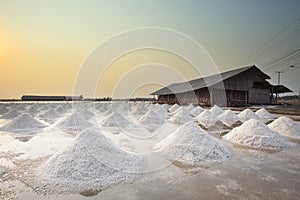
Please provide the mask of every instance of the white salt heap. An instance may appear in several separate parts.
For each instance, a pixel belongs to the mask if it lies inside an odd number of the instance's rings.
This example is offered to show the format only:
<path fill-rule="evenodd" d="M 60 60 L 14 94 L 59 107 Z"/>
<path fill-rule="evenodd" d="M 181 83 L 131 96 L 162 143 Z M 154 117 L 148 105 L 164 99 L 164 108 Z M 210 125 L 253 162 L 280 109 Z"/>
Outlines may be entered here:
<path fill-rule="evenodd" d="M 17 117 L 22 114 L 17 110 L 15 109 L 11 109 L 10 111 L 5 114 L 1 116 L 1 119 L 12 119 Z"/>
<path fill-rule="evenodd" d="M 41 112 L 36 106 L 32 105 L 26 112 L 32 116 L 35 116 L 41 113 Z"/>
<path fill-rule="evenodd" d="M 265 123 L 266 123 L 275 119 L 275 116 L 267 111 L 265 108 L 262 108 L 258 110 L 254 113 L 260 118 L 258 119 L 260 119 Z"/>
<path fill-rule="evenodd" d="M 114 112 L 110 114 L 107 118 L 102 121 L 101 124 L 104 127 L 112 127 L 123 128 L 129 125 L 129 121 L 124 118 L 121 114 L 116 111 L 114 111 Z"/>
<path fill-rule="evenodd" d="M 189 113 L 190 112 L 196 107 L 192 104 L 190 104 L 190 105 L 186 107 L 186 109 Z"/>
<path fill-rule="evenodd" d="M 65 108 L 62 107 L 64 106 L 59 106 L 55 109 L 58 113 L 63 114 L 64 114 L 68 112 Z"/>
<path fill-rule="evenodd" d="M 191 115 L 195 117 L 200 114 L 200 113 L 204 111 L 204 109 L 202 107 L 198 106 L 194 108 L 190 113 Z"/>
<path fill-rule="evenodd" d="M 38 115 L 38 119 L 39 118 L 48 122 L 54 122 L 57 118 L 61 117 L 60 115 L 55 109 L 51 108 L 51 109 L 47 111 L 42 114 Z"/>
<path fill-rule="evenodd" d="M 208 166 L 218 163 L 220 163 L 228 160 L 230 153 L 224 145 L 220 143 L 217 139 L 211 136 L 193 122 L 188 122 L 180 127 L 173 133 L 159 143 L 155 147 L 156 151 L 164 156 L 169 160 L 176 162 L 178 164 L 191 167 Z"/>
<path fill-rule="evenodd" d="M 168 110 L 170 106 L 168 104 L 164 104 L 160 106 L 167 111 L 168 111 Z"/>
<path fill-rule="evenodd" d="M 240 119 L 240 121 L 244 122 L 250 119 L 256 119 L 258 120 L 259 118 L 253 111 L 249 109 L 246 109 L 244 110 L 238 114 L 238 116 Z"/>
<path fill-rule="evenodd" d="M 2 105 L 0 108 L 0 115 L 6 114 L 6 113 L 10 111 L 5 107 Z"/>
<path fill-rule="evenodd" d="M 173 112 L 179 108 L 179 105 L 177 104 L 175 104 L 173 105 L 169 108 L 170 113 L 171 112 Z"/>
<path fill-rule="evenodd" d="M 145 125 L 145 126 L 148 130 L 153 131 L 157 129 L 162 126 L 165 122 L 165 120 L 158 115 L 158 114 L 153 111 L 150 110 L 143 116 L 138 120 L 141 124 Z"/>
<path fill-rule="evenodd" d="M 89 120 L 97 115 L 94 114 L 96 113 L 91 112 L 89 108 L 87 107 L 85 107 L 81 109 L 80 110 L 78 113 L 81 117 L 87 120 Z"/>
<path fill-rule="evenodd" d="M 244 123 L 240 126 L 233 129 L 227 134 L 223 137 L 225 139 L 233 143 L 248 147 L 258 148 L 263 149 L 282 149 L 286 147 L 290 146 L 290 144 L 286 139 L 276 132 L 270 129 L 268 126 L 261 122 L 255 119 L 250 119 Z"/>
<path fill-rule="evenodd" d="M 93 125 L 93 124 L 89 122 L 76 113 L 73 113 L 67 117 L 57 124 L 57 127 L 61 129 L 61 130 L 78 131 L 84 130 L 85 128 L 90 127 Z"/>
<path fill-rule="evenodd" d="M 114 145 L 114 143 L 104 136 L 100 130 L 91 128 L 85 130 L 78 135 L 72 145 L 68 146 L 61 151 L 54 155 L 38 169 L 37 175 L 43 178 L 42 184 L 52 185 L 56 190 L 63 190 L 69 192 L 76 192 L 76 193 L 89 190 L 100 191 L 109 187 L 112 185 L 123 183 L 131 183 L 139 172 L 143 163 L 143 159 L 141 157 L 125 152 Z"/>
<path fill-rule="evenodd" d="M 143 105 L 139 105 L 139 106 L 135 108 L 132 112 L 133 114 L 142 115 L 148 112 L 148 109 Z"/>
<path fill-rule="evenodd" d="M 218 120 L 219 120 L 224 124 L 230 127 L 236 122 L 239 121 L 239 117 L 232 111 L 231 110 L 227 110 L 225 111 L 220 115 L 218 116 Z"/>
<path fill-rule="evenodd" d="M 213 116 L 209 110 L 206 110 L 204 111 L 198 115 L 195 119 L 201 124 L 207 128 L 208 128 L 213 125 L 217 122 L 217 117 Z"/>
<path fill-rule="evenodd" d="M 293 120 L 285 116 L 281 116 L 283 117 L 278 118 L 268 125 L 269 128 L 275 131 L 276 131 L 282 135 L 292 138 L 296 139 L 300 139 L 300 122 L 293 121 Z"/>
<path fill-rule="evenodd" d="M 4 126 L 0 128 L 1 131 L 4 131 L 16 133 L 27 133 L 25 134 L 35 133 L 41 131 L 44 127 L 45 129 L 46 125 L 32 117 L 32 116 L 26 113 L 25 113 L 21 115 L 20 115 Z"/>
<path fill-rule="evenodd" d="M 211 114 L 217 117 L 218 116 L 224 112 L 224 110 L 218 106 L 216 105 L 215 105 L 211 108 L 210 109 Z"/>
<path fill-rule="evenodd" d="M 188 112 L 184 107 L 182 107 L 178 108 L 175 112 L 177 112 L 168 120 L 171 122 L 175 124 L 183 124 L 190 121 L 194 121 L 192 117 L 190 116 Z"/>
<path fill-rule="evenodd" d="M 155 106 L 152 110 L 163 118 L 167 118 L 168 114 L 169 114 L 167 110 L 165 110 L 162 106 L 158 105 L 159 106 Z"/>

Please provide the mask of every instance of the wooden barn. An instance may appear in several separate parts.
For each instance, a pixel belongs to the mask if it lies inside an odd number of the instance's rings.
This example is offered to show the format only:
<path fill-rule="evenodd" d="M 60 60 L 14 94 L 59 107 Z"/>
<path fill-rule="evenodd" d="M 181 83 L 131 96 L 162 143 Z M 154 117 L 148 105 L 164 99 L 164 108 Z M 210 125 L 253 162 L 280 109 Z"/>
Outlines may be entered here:
<path fill-rule="evenodd" d="M 192 80 L 187 82 L 174 83 L 152 93 L 151 95 L 155 95 L 158 103 L 165 103 L 172 104 L 176 103 L 181 104 L 188 104 L 190 103 L 209 106 L 213 105 L 228 106 L 239 106 L 251 104 L 264 104 L 275 103 L 274 94 L 277 93 L 293 92 L 283 85 L 277 86 L 273 86 L 266 80 L 271 78 L 255 66 L 246 67 L 237 69 L 210 76 Z"/>

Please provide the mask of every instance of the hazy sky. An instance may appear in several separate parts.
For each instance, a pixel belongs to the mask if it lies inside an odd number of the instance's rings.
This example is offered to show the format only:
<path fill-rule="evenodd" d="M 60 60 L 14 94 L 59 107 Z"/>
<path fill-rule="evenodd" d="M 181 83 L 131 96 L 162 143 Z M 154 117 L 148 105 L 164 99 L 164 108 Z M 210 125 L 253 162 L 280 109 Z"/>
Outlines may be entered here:
<path fill-rule="evenodd" d="M 145 0 L 99 1 L 84 0 L 80 1 L 72 0 L 68 1 L 52 0 L 45 1 L 35 0 L 0 0 L 0 98 L 18 98 L 24 94 L 59 94 L 71 95 L 76 77 L 81 65 L 95 47 L 112 36 L 124 31 L 136 28 L 149 27 L 159 27 L 171 29 L 181 32 L 191 37 L 204 47 L 218 67 L 222 71 L 245 66 L 249 64 L 255 64 L 271 76 L 273 83 L 277 81 L 275 71 L 283 69 L 282 83 L 298 93 L 300 89 L 300 52 L 293 54 L 287 60 L 281 60 L 273 65 L 267 65 L 300 48 L 300 22 L 299 18 L 300 0 L 219 0 L 203 1 Z M 145 96 L 165 84 L 180 80 L 180 75 L 188 79 L 198 77 L 189 63 L 170 53 L 152 50 L 142 50 L 133 52 L 114 61 L 99 82 L 96 92 L 97 97 L 110 96 L 123 97 L 129 93 L 133 96 Z M 159 84 L 155 82 L 138 86 L 134 91 L 120 92 L 115 95 L 112 91 L 116 88 L 121 88 L 118 83 L 122 83 L 123 89 L 146 76 L 150 79 L 155 76 L 165 80 Z M 136 67 L 142 65 L 148 70 L 138 70 L 127 77 L 123 78 Z M 164 71 L 163 66 L 167 66 L 177 73 Z M 293 63 L 298 68 L 285 68 Z M 157 68 L 163 69 L 157 74 Z"/>

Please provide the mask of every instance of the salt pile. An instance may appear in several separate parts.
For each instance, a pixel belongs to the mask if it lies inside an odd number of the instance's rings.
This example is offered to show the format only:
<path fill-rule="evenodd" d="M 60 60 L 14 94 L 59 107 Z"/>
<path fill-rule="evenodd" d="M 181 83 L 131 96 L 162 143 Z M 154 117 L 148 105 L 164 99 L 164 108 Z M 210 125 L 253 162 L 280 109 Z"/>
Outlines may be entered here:
<path fill-rule="evenodd" d="M 6 108 L 7 107 L 1 106 L 0 109 L 0 115 L 6 114 L 6 113 L 10 111 Z"/>
<path fill-rule="evenodd" d="M 91 127 L 93 124 L 89 122 L 76 113 L 73 113 L 70 115 L 62 121 L 56 125 L 56 126 L 62 130 L 77 131 L 79 131 L 86 129 L 84 128 Z"/>
<path fill-rule="evenodd" d="M 183 124 L 190 121 L 193 121 L 193 119 L 189 114 L 187 110 L 184 108 L 182 107 L 177 109 L 179 110 L 177 111 L 176 112 L 169 120 L 171 122 L 175 124 Z"/>
<path fill-rule="evenodd" d="M 30 115 L 26 113 L 23 114 L 17 117 L 13 120 L 4 126 L 0 128 L 1 131 L 4 131 L 16 133 L 27 133 L 25 134 L 35 133 L 41 130 L 47 126 L 43 124 L 43 123 L 37 120 Z"/>
<path fill-rule="evenodd" d="M 217 117 L 213 116 L 209 110 L 206 110 L 204 111 L 198 115 L 195 119 L 201 124 L 207 128 L 208 128 L 213 125 L 217 122 Z"/>
<path fill-rule="evenodd" d="M 258 119 L 260 119 L 265 123 L 266 123 L 275 119 L 275 116 L 267 111 L 265 108 L 262 108 L 258 110 L 254 113 L 260 118 Z"/>
<path fill-rule="evenodd" d="M 148 109 L 143 105 L 136 107 L 132 112 L 133 114 L 142 115 L 148 112 Z"/>
<path fill-rule="evenodd" d="M 193 122 L 188 122 L 180 127 L 173 133 L 159 143 L 155 147 L 156 151 L 164 156 L 169 160 L 173 161 L 180 165 L 192 167 L 206 166 L 206 167 L 214 164 L 223 162 L 228 160 L 230 153 L 225 146 L 220 143 L 217 139 L 211 136 Z"/>
<path fill-rule="evenodd" d="M 124 151 L 115 146 L 111 141 L 102 134 L 100 130 L 91 129 L 83 130 L 76 138 L 73 144 L 67 147 L 60 152 L 54 155 L 44 164 L 37 170 L 38 177 L 43 177 L 43 183 L 52 186 L 58 190 L 64 190 L 68 192 L 79 192 L 91 190 L 96 191 L 100 191 L 106 189 L 112 185 L 123 183 L 132 183 L 139 172 L 143 163 L 143 159 L 142 158 Z"/>
<path fill-rule="evenodd" d="M 224 111 L 219 117 L 218 115 L 218 120 L 219 120 L 224 124 L 230 127 L 236 122 L 239 121 L 239 117 L 232 111 L 231 110 L 228 110 Z"/>
<path fill-rule="evenodd" d="M 138 120 L 141 124 L 145 125 L 145 126 L 148 130 L 153 131 L 157 129 L 162 126 L 165 122 L 165 120 L 158 115 L 158 114 L 153 111 L 150 110 L 143 116 Z"/>
<path fill-rule="evenodd" d="M 32 105 L 26 112 L 33 116 L 35 116 L 41 112 L 38 108 L 35 108 L 37 107 Z"/>
<path fill-rule="evenodd" d="M 233 143 L 248 147 L 258 148 L 263 149 L 282 149 L 282 148 L 290 146 L 289 142 L 285 140 L 286 139 L 276 132 L 270 129 L 268 126 L 261 122 L 255 119 L 250 119 L 244 123 L 240 126 L 233 129 L 227 134 L 223 137 L 225 139 Z"/>
<path fill-rule="evenodd" d="M 109 116 L 101 122 L 101 125 L 104 127 L 115 127 L 119 128 L 117 127 L 123 128 L 129 125 L 129 121 L 126 120 L 121 114 L 116 111 L 112 113 Z"/>
<path fill-rule="evenodd" d="M 175 104 L 173 105 L 169 108 L 170 113 L 171 112 L 173 112 L 179 108 L 179 105 L 177 104 Z"/>
<path fill-rule="evenodd" d="M 5 114 L 1 116 L 1 119 L 12 119 L 19 116 L 20 115 L 22 114 L 17 110 L 15 109 L 11 109 L 10 111 Z"/>
<path fill-rule="evenodd" d="M 282 135 L 292 138 L 296 139 L 300 139 L 300 123 L 293 120 L 285 116 L 281 116 L 283 117 L 278 118 L 268 125 L 269 128 L 275 131 L 276 131 Z"/>
<path fill-rule="evenodd" d="M 80 110 L 78 113 L 81 117 L 87 120 L 89 120 L 94 117 L 96 116 L 95 113 L 92 112 L 88 109 L 90 108 L 85 107 L 81 109 Z"/>
<path fill-rule="evenodd" d="M 164 104 L 160 106 L 167 111 L 168 111 L 168 110 L 170 106 L 168 104 Z"/>
<path fill-rule="evenodd" d="M 249 109 L 246 109 L 244 110 L 238 114 L 238 116 L 240 119 L 240 121 L 244 122 L 250 119 L 256 119 L 258 120 L 259 118 L 253 111 Z"/>
<path fill-rule="evenodd" d="M 56 109 L 56 110 L 59 114 L 63 114 L 67 113 L 67 110 L 62 107 L 63 106 L 58 106 Z"/>
<path fill-rule="evenodd" d="M 162 106 L 155 106 L 153 109 L 153 111 L 164 118 L 166 118 L 168 115 L 167 109 L 166 111 Z"/>
<path fill-rule="evenodd" d="M 51 109 L 47 111 L 42 114 L 38 115 L 39 118 L 44 120 L 47 121 L 51 121 L 51 122 L 60 117 L 60 115 L 55 109 L 51 108 Z"/>
<path fill-rule="evenodd" d="M 192 103 L 191 105 L 190 103 L 190 105 L 186 107 L 186 109 L 189 113 L 190 112 L 195 108 Z"/>
<path fill-rule="evenodd" d="M 26 111 L 27 109 L 27 105 L 23 104 L 25 105 L 23 105 L 19 104 L 21 105 L 16 105 L 15 108 L 19 111 Z"/>
<path fill-rule="evenodd" d="M 214 105 L 210 110 L 211 114 L 217 117 L 218 116 L 224 112 L 224 110 L 218 106 L 216 105 Z"/>
<path fill-rule="evenodd" d="M 200 114 L 200 113 L 204 111 L 204 109 L 199 106 L 195 107 L 190 113 L 191 115 L 195 117 Z"/>

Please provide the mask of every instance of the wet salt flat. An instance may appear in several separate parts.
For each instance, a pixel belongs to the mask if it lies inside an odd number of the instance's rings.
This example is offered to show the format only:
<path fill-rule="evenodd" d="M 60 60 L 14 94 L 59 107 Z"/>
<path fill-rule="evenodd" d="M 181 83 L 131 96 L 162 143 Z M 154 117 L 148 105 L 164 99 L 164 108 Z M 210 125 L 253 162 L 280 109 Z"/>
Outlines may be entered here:
<path fill-rule="evenodd" d="M 81 199 L 87 197 L 93 199 L 230 199 L 299 199 L 300 169 L 299 122 L 273 115 L 264 109 L 255 113 L 248 110 L 239 114 L 224 108 L 214 107 L 209 110 L 194 106 L 164 105 L 157 105 L 146 103 L 136 103 L 115 102 L 111 103 L 46 103 L 4 103 L 0 105 L 0 199 Z M 219 136 L 226 131 L 224 138 Z"/>

